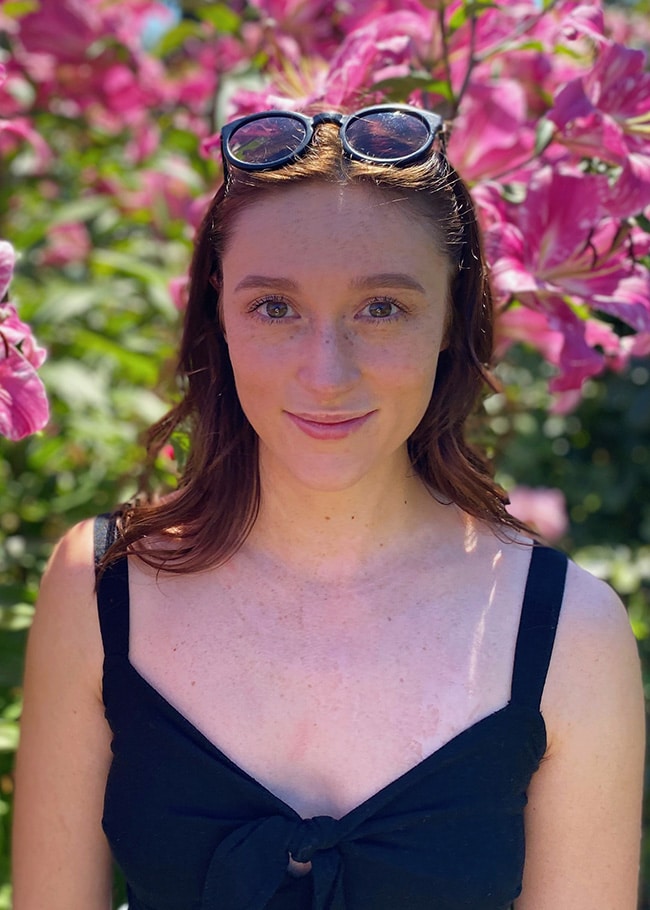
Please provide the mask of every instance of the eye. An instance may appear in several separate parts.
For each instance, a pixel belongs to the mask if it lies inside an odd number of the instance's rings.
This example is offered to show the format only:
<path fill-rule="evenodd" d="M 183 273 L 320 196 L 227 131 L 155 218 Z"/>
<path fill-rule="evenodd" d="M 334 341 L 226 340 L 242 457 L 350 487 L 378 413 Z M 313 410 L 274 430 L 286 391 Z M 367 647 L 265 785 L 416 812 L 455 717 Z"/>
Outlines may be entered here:
<path fill-rule="evenodd" d="M 376 298 L 369 302 L 361 311 L 362 315 L 366 315 L 377 321 L 387 321 L 402 315 L 404 311 L 402 309 L 393 298 L 383 297 Z"/>
<path fill-rule="evenodd" d="M 287 318 L 290 318 L 296 315 L 290 304 L 282 297 L 270 296 L 254 302 L 250 310 L 263 319 L 271 321 L 282 321 Z"/>

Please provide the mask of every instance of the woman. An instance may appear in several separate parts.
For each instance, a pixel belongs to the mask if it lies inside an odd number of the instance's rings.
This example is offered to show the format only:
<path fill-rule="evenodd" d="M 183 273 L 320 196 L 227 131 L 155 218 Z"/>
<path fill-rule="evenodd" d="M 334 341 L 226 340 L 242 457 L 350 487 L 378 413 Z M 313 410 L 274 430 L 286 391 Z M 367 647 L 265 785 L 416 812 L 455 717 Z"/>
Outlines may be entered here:
<path fill-rule="evenodd" d="M 109 906 L 111 850 L 127 877 L 131 910 L 257 910 L 262 908 L 488 910 L 633 910 L 636 902 L 642 757 L 642 705 L 635 645 L 622 606 L 606 586 L 530 538 L 507 511 L 483 461 L 464 441 L 463 428 L 482 387 L 491 353 L 491 304 L 472 204 L 442 151 L 439 117 L 397 104 L 343 115 L 260 114 L 228 125 L 221 136 L 226 178 L 198 234 L 180 362 L 185 398 L 152 433 L 157 446 L 180 424 L 189 425 L 192 447 L 181 487 L 165 499 L 125 508 L 114 540 L 112 526 L 97 523 L 99 624 L 94 586 L 92 522 L 71 529 L 56 550 L 46 574 L 28 649 L 22 738 L 16 779 L 15 910 L 97 910 Z"/>

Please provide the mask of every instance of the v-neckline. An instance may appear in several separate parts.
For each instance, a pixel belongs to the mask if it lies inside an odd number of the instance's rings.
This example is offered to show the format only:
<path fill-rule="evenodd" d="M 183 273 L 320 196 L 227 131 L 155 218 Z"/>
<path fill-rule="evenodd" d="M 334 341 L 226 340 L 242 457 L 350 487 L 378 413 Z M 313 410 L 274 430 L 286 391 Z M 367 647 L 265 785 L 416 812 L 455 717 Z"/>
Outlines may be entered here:
<path fill-rule="evenodd" d="M 347 826 L 359 816 L 369 815 L 377 803 L 383 804 L 393 797 L 393 791 L 400 791 L 412 781 L 428 773 L 429 766 L 439 762 L 460 743 L 474 735 L 485 726 L 489 726 L 515 710 L 520 710 L 535 716 L 541 728 L 546 742 L 546 729 L 541 711 L 530 706 L 518 703 L 510 699 L 505 705 L 487 714 L 459 732 L 433 751 L 341 816 L 335 819 L 339 824 Z M 128 657 L 122 657 L 131 673 L 137 681 L 177 723 L 186 728 L 198 741 L 221 761 L 227 764 L 238 774 L 244 777 L 262 793 L 265 798 L 277 804 L 284 814 L 296 819 L 303 819 L 302 815 L 248 771 L 231 758 L 177 708 L 137 670 Z"/>

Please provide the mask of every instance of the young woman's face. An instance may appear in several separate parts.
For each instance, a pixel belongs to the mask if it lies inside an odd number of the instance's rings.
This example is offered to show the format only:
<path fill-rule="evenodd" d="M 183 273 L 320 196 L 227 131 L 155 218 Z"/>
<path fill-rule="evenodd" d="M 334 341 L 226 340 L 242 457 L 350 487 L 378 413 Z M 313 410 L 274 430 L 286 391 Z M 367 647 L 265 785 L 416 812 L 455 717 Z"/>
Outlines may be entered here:
<path fill-rule="evenodd" d="M 240 402 L 260 441 L 262 476 L 281 476 L 314 490 L 331 491 L 347 489 L 365 479 L 408 470 L 407 440 L 420 421 L 431 397 L 439 351 L 444 345 L 449 277 L 447 263 L 431 237 L 431 227 L 406 203 L 379 189 L 357 185 L 311 184 L 280 189 L 239 212 L 223 260 L 222 318 Z"/>

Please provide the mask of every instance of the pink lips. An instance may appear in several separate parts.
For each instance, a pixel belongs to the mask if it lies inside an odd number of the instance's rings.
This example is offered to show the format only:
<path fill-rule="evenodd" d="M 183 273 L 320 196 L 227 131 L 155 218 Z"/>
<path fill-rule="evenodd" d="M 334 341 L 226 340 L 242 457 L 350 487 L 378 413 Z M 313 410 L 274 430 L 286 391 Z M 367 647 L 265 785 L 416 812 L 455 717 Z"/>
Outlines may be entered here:
<path fill-rule="evenodd" d="M 333 415 L 318 415 L 318 418 L 305 415 L 300 415 L 289 412 L 285 412 L 295 426 L 311 438 L 321 440 L 333 440 L 342 439 L 359 429 L 367 422 L 375 411 L 371 411 L 356 417 L 346 418 L 342 416 Z"/>

